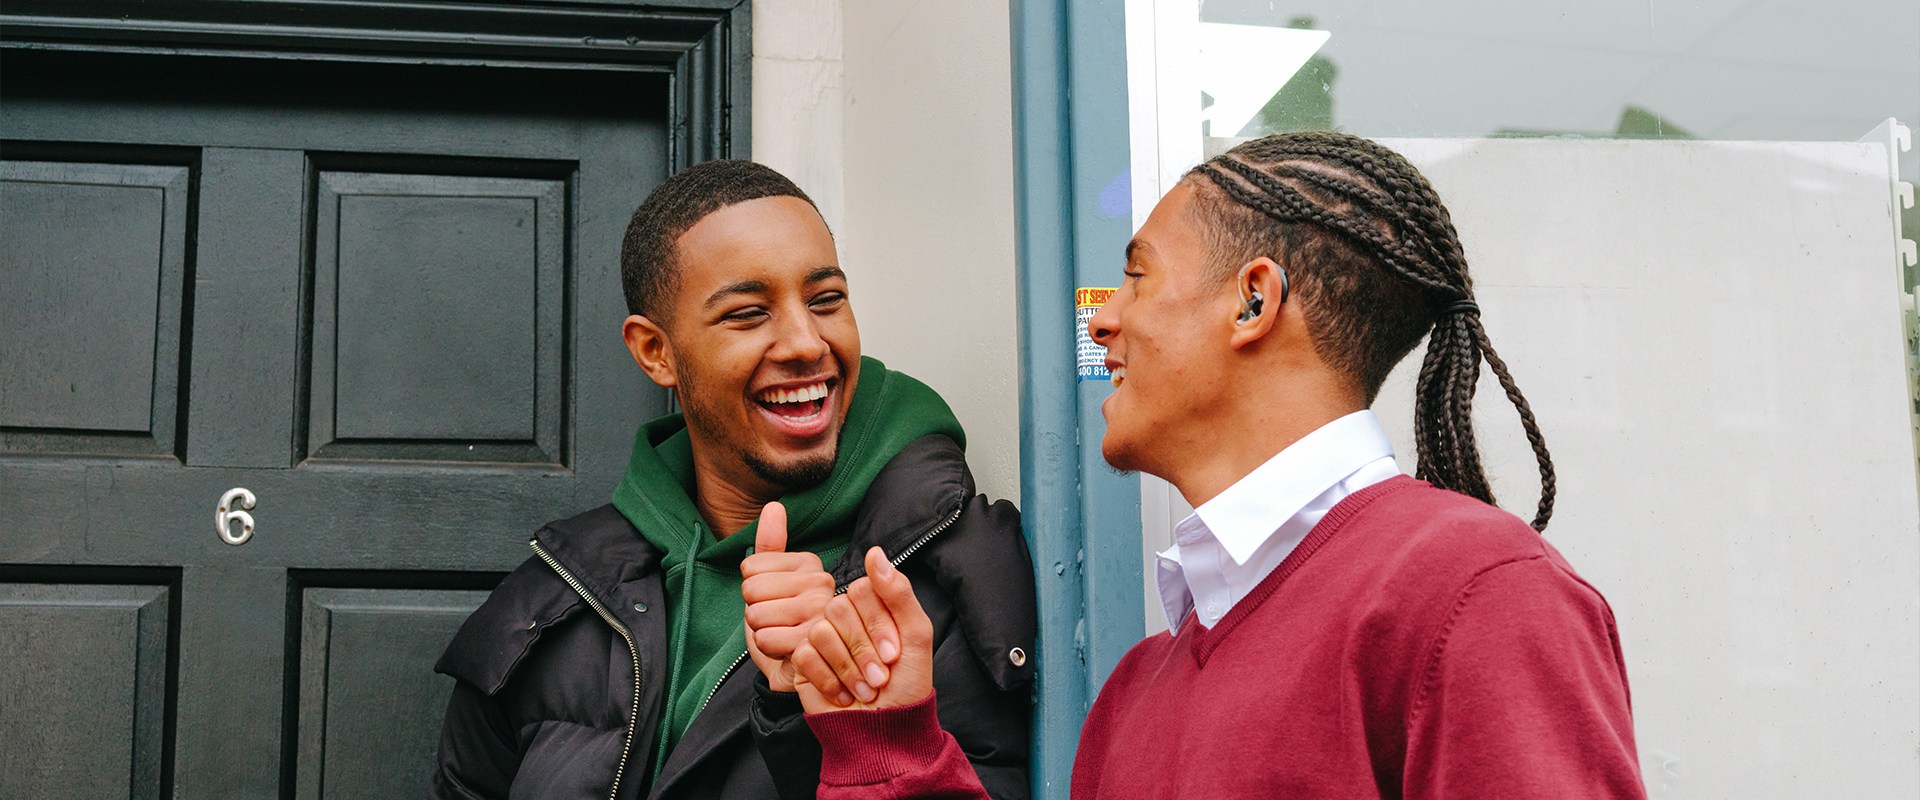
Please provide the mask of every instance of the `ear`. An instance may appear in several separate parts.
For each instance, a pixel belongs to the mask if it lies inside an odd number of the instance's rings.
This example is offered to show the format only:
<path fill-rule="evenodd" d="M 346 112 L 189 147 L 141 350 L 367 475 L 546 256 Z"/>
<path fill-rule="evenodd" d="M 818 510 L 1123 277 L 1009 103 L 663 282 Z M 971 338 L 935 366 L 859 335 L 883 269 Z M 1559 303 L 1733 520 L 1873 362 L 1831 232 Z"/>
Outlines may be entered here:
<path fill-rule="evenodd" d="M 1261 257 L 1248 262 L 1236 276 L 1232 294 L 1236 300 L 1236 314 L 1243 308 L 1242 303 L 1256 291 L 1261 297 L 1258 311 L 1249 320 L 1234 323 L 1230 338 L 1230 345 L 1237 350 L 1263 340 L 1277 329 L 1289 295 L 1284 270 L 1269 257 Z"/>
<path fill-rule="evenodd" d="M 677 374 L 674 368 L 671 342 L 663 328 L 649 318 L 638 315 L 630 315 L 623 323 L 622 334 L 627 347 L 639 367 L 658 385 L 671 388 L 677 385 Z"/>

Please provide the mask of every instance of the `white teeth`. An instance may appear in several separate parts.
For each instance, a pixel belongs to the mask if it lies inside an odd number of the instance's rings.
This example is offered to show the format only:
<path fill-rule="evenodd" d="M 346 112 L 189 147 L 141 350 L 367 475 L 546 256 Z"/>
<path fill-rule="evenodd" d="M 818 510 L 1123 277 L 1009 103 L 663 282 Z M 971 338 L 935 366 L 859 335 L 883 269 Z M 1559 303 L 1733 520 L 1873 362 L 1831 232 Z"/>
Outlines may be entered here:
<path fill-rule="evenodd" d="M 1112 370 L 1110 375 L 1112 385 L 1117 388 L 1123 384 L 1125 379 L 1125 367 L 1120 367 Z"/>
<path fill-rule="evenodd" d="M 779 389 L 762 392 L 759 397 L 761 401 L 771 403 L 792 403 L 809 402 L 825 398 L 828 393 L 826 382 L 822 382 L 797 389 Z"/>

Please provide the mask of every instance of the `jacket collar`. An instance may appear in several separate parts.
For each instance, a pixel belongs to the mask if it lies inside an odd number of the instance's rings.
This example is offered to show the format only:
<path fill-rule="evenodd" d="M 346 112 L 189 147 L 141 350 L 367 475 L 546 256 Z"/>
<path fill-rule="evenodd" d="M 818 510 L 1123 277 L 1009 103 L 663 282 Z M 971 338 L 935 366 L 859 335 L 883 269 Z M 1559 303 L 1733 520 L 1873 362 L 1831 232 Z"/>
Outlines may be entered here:
<path fill-rule="evenodd" d="M 880 546 L 890 559 L 898 559 L 902 553 L 957 512 L 974 493 L 974 482 L 959 444 L 942 434 L 924 436 L 903 448 L 875 478 L 857 512 L 848 550 L 832 571 L 837 581 L 845 583 L 864 575 L 864 554 L 871 547 Z"/>
<path fill-rule="evenodd" d="M 465 681 L 492 696 L 502 688 L 546 628 L 584 606 L 583 600 L 538 558 L 532 558 L 508 575 L 461 627 L 434 669 Z M 618 584 L 658 571 L 658 555 L 610 504 L 543 527 L 533 539 L 601 603 L 617 614 L 625 609 L 611 600 Z"/>
<path fill-rule="evenodd" d="M 659 569 L 661 554 L 610 504 L 575 517 L 550 523 L 535 533 L 534 541 L 602 602 L 610 602 L 616 587 Z"/>

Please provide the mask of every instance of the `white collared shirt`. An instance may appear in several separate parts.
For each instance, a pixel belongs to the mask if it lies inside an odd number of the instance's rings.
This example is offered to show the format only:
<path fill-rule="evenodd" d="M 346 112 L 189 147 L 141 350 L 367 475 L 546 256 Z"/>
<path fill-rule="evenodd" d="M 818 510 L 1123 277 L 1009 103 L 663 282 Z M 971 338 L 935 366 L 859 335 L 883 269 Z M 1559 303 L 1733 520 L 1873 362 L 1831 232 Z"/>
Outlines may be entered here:
<path fill-rule="evenodd" d="M 1157 584 L 1170 629 L 1176 630 L 1190 611 L 1209 629 L 1281 563 L 1329 511 L 1350 494 L 1400 474 L 1389 440 L 1371 411 L 1363 409 L 1325 424 L 1277 454 L 1202 505 L 1175 527 L 1175 545 L 1158 554 Z"/>

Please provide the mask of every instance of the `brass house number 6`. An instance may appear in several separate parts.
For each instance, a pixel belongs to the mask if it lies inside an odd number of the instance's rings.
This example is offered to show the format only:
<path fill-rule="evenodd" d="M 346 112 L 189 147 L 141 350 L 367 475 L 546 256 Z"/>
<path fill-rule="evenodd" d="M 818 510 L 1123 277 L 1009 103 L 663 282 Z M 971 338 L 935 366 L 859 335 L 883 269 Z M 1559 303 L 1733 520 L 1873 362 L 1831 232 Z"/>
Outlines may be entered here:
<path fill-rule="evenodd" d="M 255 507 L 256 497 L 250 490 L 243 488 L 234 488 L 225 493 L 217 506 L 216 519 L 217 530 L 222 540 L 231 545 L 239 546 L 249 541 L 254 531 L 254 520 L 247 510 Z M 238 532 L 234 531 L 237 522 Z"/>

